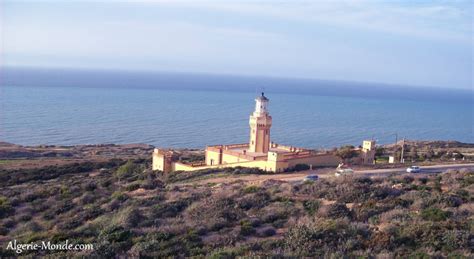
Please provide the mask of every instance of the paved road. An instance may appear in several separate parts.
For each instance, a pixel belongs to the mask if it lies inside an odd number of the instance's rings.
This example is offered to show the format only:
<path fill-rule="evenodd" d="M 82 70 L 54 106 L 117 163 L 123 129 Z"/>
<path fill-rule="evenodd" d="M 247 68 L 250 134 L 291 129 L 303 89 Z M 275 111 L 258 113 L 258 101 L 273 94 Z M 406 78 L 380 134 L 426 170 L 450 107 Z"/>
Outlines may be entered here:
<path fill-rule="evenodd" d="M 306 176 L 309 174 L 316 174 L 322 178 L 330 178 L 335 177 L 334 175 L 335 169 L 326 168 L 316 170 L 293 173 L 266 175 L 239 175 L 202 180 L 201 183 L 219 183 L 230 182 L 240 180 L 254 184 L 260 183 L 266 180 L 277 180 L 291 182 L 301 181 Z M 443 165 L 425 166 L 421 167 L 421 173 L 417 173 L 416 175 L 439 173 L 452 169 L 459 169 L 466 168 L 474 171 L 474 164 L 450 164 L 448 165 Z M 385 177 L 394 174 L 399 174 L 406 173 L 406 167 L 401 168 L 380 169 L 366 170 L 359 170 L 355 171 L 355 175 L 359 176 L 378 177 Z"/>
<path fill-rule="evenodd" d="M 426 174 L 441 173 L 451 169 L 451 170 L 460 169 L 464 168 L 474 170 L 474 164 L 450 164 L 448 165 L 444 165 L 424 166 L 420 166 L 421 170 L 421 172 L 416 174 Z M 358 175 L 369 176 L 387 176 L 393 174 L 401 173 L 405 173 L 406 171 L 406 167 L 402 168 L 382 169 L 370 170 L 366 170 L 356 171 L 354 172 Z"/>

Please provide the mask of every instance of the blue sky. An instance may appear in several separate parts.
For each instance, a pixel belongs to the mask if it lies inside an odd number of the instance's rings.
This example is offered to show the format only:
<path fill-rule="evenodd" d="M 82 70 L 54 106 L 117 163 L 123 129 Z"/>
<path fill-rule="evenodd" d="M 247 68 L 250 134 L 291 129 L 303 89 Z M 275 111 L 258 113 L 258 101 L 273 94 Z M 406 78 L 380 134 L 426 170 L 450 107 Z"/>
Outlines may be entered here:
<path fill-rule="evenodd" d="M 91 1 L 39 1 L 3 0 L 1 4 L 1 63 L 6 66 L 25 66 L 146 70 L 296 77 L 385 83 L 393 84 L 472 89 L 473 79 L 473 1 L 300 1 L 243 1 L 119 1 L 113 0 Z"/>

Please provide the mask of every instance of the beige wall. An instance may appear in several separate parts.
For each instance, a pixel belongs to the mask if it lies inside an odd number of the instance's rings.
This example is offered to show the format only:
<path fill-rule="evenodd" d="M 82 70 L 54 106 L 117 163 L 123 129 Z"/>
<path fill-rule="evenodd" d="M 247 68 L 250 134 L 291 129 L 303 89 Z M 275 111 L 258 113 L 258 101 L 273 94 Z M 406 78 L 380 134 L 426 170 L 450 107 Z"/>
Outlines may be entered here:
<path fill-rule="evenodd" d="M 246 167 L 255 167 L 266 171 L 277 172 L 282 172 L 287 168 L 292 167 L 298 164 L 304 164 L 313 165 L 313 167 L 320 166 L 336 166 L 340 162 L 339 158 L 333 155 L 317 155 L 310 157 L 293 159 L 286 161 L 277 161 L 278 157 L 278 153 L 270 152 L 268 162 L 267 160 L 255 161 L 243 161 L 217 165 L 213 165 L 199 166 L 195 167 L 177 162 L 172 163 L 172 171 L 191 171 L 214 168 L 235 167 L 239 166 Z M 273 158 L 270 157 L 272 154 L 276 154 Z"/>
<path fill-rule="evenodd" d="M 213 151 L 207 150 L 206 151 L 206 165 L 216 165 L 221 164 L 221 156 L 220 152 Z"/>
<path fill-rule="evenodd" d="M 299 158 L 288 160 L 288 167 L 292 167 L 298 164 L 303 164 L 312 165 L 313 167 L 322 166 L 337 166 L 340 162 L 340 158 L 334 155 L 330 154 L 325 154 L 323 155 L 317 155 L 305 158 Z"/>
<path fill-rule="evenodd" d="M 159 170 L 165 172 L 169 172 L 172 170 L 171 165 L 171 157 L 166 155 L 168 154 L 164 150 L 154 149 L 152 157 L 152 170 Z"/>
<path fill-rule="evenodd" d="M 257 158 L 265 160 L 255 160 L 249 161 L 243 156 L 228 154 L 224 151 L 222 155 L 218 149 L 206 150 L 206 165 L 202 166 L 194 166 L 177 162 L 173 162 L 165 156 L 165 153 L 160 150 L 153 152 L 153 170 L 160 170 L 164 172 L 179 171 L 192 171 L 212 168 L 235 167 L 239 166 L 246 167 L 255 167 L 266 171 L 281 172 L 290 167 L 292 167 L 298 164 L 306 164 L 314 166 L 312 167 L 323 166 L 336 166 L 340 161 L 339 157 L 329 154 L 318 154 L 308 156 L 307 152 L 301 153 L 298 158 L 297 153 L 287 154 L 289 153 L 284 153 L 268 152 L 268 157 L 261 157 Z M 213 159 L 213 165 L 211 165 L 211 159 Z"/>
<path fill-rule="evenodd" d="M 374 149 L 375 149 L 375 141 L 373 140 L 364 140 L 363 143 L 363 149 L 368 151 Z"/>
<path fill-rule="evenodd" d="M 272 168 L 276 168 L 274 164 L 273 166 L 271 162 L 263 161 L 246 161 L 248 162 L 233 163 L 217 165 L 212 165 L 192 167 L 192 166 L 184 164 L 177 162 L 173 162 L 172 165 L 173 170 L 171 171 L 193 171 L 205 169 L 217 168 L 232 167 L 236 167 L 240 166 L 245 167 L 254 168 L 254 167 L 262 169 L 262 170 L 273 171 Z"/>
<path fill-rule="evenodd" d="M 161 155 L 154 153 L 153 152 L 152 163 L 152 170 L 157 170 L 164 171 L 164 157 Z"/>

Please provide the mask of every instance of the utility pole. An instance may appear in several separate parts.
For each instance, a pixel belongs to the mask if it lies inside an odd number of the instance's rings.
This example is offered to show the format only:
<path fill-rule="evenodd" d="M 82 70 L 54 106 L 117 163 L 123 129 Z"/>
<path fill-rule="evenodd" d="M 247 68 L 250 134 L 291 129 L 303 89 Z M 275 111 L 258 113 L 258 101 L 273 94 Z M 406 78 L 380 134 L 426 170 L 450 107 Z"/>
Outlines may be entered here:
<path fill-rule="evenodd" d="M 404 149 L 405 139 L 404 137 L 402 143 L 402 147 L 401 154 L 400 163 L 404 163 L 404 158 L 403 160 L 404 154 Z"/>

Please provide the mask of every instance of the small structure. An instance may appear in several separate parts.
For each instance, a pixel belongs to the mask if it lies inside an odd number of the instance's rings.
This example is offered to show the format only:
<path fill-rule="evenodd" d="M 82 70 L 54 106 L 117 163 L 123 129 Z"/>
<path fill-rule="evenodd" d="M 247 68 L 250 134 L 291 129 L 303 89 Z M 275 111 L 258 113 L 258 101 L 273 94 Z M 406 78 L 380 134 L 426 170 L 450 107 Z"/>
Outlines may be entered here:
<path fill-rule="evenodd" d="M 363 164 L 374 164 L 375 162 L 375 157 L 376 149 L 375 140 L 364 140 L 363 142 L 361 155 Z"/>
<path fill-rule="evenodd" d="M 272 118 L 269 114 L 268 109 L 268 104 L 269 100 L 263 93 L 255 99 L 256 104 L 254 112 L 249 117 L 250 134 L 249 143 L 226 145 L 215 145 L 206 147 L 205 156 L 205 161 L 199 163 L 187 164 L 176 161 L 173 152 L 155 149 L 153 153 L 153 170 L 159 170 L 164 172 L 183 171 L 191 171 L 211 168 L 234 167 L 255 167 L 266 171 L 277 172 L 281 172 L 294 167 L 299 164 L 305 164 L 312 168 L 316 166 L 336 166 L 341 162 L 340 158 L 330 153 L 319 153 L 315 151 L 291 146 L 281 145 L 270 141 L 270 129 L 272 125 Z M 363 147 L 360 151 L 359 158 L 360 162 L 369 164 L 373 163 L 375 154 L 375 141 L 363 141 Z"/>
<path fill-rule="evenodd" d="M 388 162 L 388 163 L 392 164 L 395 163 L 395 156 L 389 156 L 388 159 L 389 157 Z"/>

